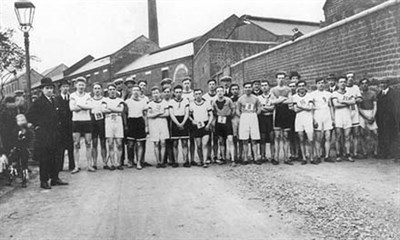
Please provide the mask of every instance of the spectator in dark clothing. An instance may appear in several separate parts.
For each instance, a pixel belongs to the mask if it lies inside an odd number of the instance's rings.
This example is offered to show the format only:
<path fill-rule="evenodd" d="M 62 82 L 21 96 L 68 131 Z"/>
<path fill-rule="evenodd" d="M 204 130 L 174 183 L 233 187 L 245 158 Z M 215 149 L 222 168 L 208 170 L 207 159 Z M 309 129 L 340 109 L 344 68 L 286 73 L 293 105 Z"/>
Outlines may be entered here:
<path fill-rule="evenodd" d="M 399 158 L 400 155 L 399 150 L 399 145 L 400 117 L 400 110 L 398 104 L 400 100 L 400 95 L 398 91 L 390 87 L 388 80 L 382 80 L 380 83 L 380 91 L 377 97 L 377 108 L 376 119 L 378 127 L 378 149 L 379 157 L 384 159 L 391 158 Z"/>
<path fill-rule="evenodd" d="M 295 28 L 291 31 L 293 31 L 293 35 L 291 39 L 293 40 L 291 41 L 294 41 L 298 38 L 304 35 L 303 33 L 298 30 L 298 28 Z"/>

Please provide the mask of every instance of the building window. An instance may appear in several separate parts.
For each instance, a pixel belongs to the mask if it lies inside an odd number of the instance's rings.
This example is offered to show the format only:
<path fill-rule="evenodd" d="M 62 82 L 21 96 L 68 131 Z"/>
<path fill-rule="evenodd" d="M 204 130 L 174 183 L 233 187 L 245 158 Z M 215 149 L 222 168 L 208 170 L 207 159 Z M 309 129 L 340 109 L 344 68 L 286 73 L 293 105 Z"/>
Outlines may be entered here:
<path fill-rule="evenodd" d="M 162 68 L 161 71 L 162 79 L 168 78 L 169 76 L 169 69 L 167 68 Z"/>

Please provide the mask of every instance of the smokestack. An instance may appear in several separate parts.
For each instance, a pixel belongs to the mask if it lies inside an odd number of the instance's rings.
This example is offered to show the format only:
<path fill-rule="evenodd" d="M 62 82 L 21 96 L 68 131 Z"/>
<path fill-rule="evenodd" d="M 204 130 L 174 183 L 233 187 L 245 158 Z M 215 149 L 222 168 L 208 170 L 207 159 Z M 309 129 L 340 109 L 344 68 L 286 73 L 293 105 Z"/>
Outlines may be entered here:
<path fill-rule="evenodd" d="M 149 35 L 149 39 L 158 44 L 159 44 L 158 29 L 157 11 L 156 6 L 156 0 L 148 0 L 148 19 Z"/>

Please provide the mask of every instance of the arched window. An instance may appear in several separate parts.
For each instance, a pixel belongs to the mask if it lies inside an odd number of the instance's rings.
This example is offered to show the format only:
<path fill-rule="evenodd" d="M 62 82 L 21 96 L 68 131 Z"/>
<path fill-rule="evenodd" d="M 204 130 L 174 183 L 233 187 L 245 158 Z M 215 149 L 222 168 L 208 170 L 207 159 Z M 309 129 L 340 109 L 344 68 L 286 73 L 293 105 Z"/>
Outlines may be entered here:
<path fill-rule="evenodd" d="M 173 81 L 174 83 L 178 82 L 178 83 L 182 81 L 183 79 L 184 78 L 189 75 L 189 71 L 186 65 L 184 64 L 179 64 L 175 69 L 173 76 Z"/>

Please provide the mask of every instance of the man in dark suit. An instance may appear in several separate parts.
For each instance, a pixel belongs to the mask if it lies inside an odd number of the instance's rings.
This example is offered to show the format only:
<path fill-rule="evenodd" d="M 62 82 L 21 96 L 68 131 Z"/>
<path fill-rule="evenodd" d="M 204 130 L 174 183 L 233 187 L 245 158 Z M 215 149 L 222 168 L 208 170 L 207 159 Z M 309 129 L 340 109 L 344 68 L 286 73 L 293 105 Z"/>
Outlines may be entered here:
<path fill-rule="evenodd" d="M 331 92 L 332 94 L 333 92 L 338 90 L 337 81 L 337 79 L 335 75 L 333 74 L 329 74 L 327 78 L 328 86 L 327 91 Z"/>
<path fill-rule="evenodd" d="M 384 159 L 391 158 L 399 158 L 399 145 L 400 117 L 400 113 L 398 104 L 400 100 L 400 96 L 398 92 L 390 87 L 387 79 L 380 81 L 380 91 L 377 97 L 377 105 L 376 120 L 378 127 L 378 149 L 379 157 Z"/>
<path fill-rule="evenodd" d="M 62 80 L 60 83 L 60 94 L 54 98 L 55 102 L 58 119 L 58 127 L 60 136 L 58 140 L 57 153 L 56 157 L 57 159 L 57 166 L 59 171 L 63 171 L 64 162 L 64 158 L 65 150 L 69 151 L 68 152 L 69 165 L 69 170 L 72 171 L 75 167 L 73 152 L 72 126 L 72 113 L 69 107 L 69 97 L 70 99 L 69 93 L 70 85 L 68 81 Z"/>
<path fill-rule="evenodd" d="M 35 143 L 34 145 L 37 159 L 39 160 L 40 176 L 40 187 L 44 189 L 51 189 L 48 180 L 51 179 L 51 186 L 62 185 L 66 185 L 69 184 L 59 179 L 58 174 L 58 169 L 56 165 L 57 137 L 59 137 L 57 123 L 57 114 L 54 100 L 52 97 L 54 88 L 54 84 L 50 78 L 45 78 L 41 80 L 41 85 L 42 95 L 35 101 L 26 114 L 27 119 L 33 126 L 35 130 Z"/>

